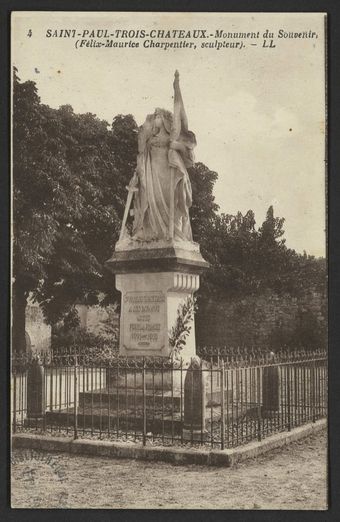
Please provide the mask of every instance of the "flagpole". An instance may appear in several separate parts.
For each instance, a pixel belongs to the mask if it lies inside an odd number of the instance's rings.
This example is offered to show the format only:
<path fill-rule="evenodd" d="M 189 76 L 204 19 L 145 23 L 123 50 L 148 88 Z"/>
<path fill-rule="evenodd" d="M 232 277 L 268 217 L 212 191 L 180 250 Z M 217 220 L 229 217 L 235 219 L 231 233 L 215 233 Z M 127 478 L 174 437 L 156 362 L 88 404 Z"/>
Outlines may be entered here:
<path fill-rule="evenodd" d="M 168 233 L 169 239 L 174 239 L 174 203 L 175 181 L 175 169 L 172 167 L 170 167 L 170 197 L 169 220 L 169 229 Z M 174 117 L 173 126 L 171 130 L 171 139 L 177 139 L 179 131 L 175 123 L 176 119 L 176 88 L 174 91 Z M 179 74 L 177 70 L 175 72 L 175 80 L 179 79 Z"/>
<path fill-rule="evenodd" d="M 170 203 L 169 224 L 169 239 L 173 239 L 174 235 L 174 180 L 175 174 L 174 169 L 172 166 L 170 169 Z"/>

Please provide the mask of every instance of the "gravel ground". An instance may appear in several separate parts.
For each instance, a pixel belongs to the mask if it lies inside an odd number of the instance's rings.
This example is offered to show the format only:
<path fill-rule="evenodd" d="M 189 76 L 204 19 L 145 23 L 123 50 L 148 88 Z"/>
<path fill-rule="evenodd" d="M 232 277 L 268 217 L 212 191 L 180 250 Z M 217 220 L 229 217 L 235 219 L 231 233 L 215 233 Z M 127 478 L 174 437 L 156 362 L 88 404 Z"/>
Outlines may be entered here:
<path fill-rule="evenodd" d="M 306 509 L 321 510 L 327 508 L 327 433 L 323 431 L 305 439 L 273 451 L 256 459 L 241 463 L 233 469 L 196 466 L 177 466 L 165 463 L 90 457 L 22 450 L 14 450 L 12 460 L 12 508 L 106 508 L 193 509 Z"/>

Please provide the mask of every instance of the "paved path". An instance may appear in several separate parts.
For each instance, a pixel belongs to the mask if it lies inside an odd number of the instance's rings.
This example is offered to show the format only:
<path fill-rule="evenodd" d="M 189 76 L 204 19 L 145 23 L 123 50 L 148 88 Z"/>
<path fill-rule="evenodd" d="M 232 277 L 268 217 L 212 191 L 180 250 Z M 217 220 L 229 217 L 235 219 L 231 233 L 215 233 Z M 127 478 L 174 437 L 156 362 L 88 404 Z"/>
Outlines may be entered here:
<path fill-rule="evenodd" d="M 326 449 L 326 433 L 322 432 L 245 463 L 233 469 L 196 466 L 175 466 L 170 464 L 58 454 L 37 453 L 31 454 L 29 450 L 16 450 L 13 455 L 12 507 L 57 508 L 144 508 L 261 509 L 325 509 L 327 496 Z"/>

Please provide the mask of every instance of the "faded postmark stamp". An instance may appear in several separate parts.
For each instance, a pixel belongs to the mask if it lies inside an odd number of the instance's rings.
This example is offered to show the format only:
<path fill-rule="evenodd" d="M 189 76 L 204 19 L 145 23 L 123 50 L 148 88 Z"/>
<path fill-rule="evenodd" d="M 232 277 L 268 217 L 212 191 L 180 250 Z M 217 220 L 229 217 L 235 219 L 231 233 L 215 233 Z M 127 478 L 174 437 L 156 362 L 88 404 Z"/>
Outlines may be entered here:
<path fill-rule="evenodd" d="M 62 462 L 62 458 L 59 456 L 34 450 L 17 450 L 11 454 L 11 474 L 20 480 L 23 487 L 31 490 L 35 494 L 31 497 L 33 503 L 42 504 L 44 499 L 44 494 L 47 496 L 52 494 L 56 507 L 65 507 L 68 499 L 68 493 L 64 486 L 67 481 L 67 476 L 66 469 Z"/>

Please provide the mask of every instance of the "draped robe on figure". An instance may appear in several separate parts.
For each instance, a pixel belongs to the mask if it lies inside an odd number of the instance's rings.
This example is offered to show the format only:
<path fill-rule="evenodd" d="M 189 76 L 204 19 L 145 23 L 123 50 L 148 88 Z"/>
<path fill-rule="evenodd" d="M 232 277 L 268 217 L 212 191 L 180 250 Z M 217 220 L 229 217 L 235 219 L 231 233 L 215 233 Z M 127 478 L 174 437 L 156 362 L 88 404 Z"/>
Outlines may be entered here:
<path fill-rule="evenodd" d="M 152 134 L 154 115 L 148 115 L 144 125 L 140 127 L 138 137 L 138 154 L 137 161 L 138 189 L 134 197 L 134 210 L 133 239 L 145 241 L 168 239 L 170 212 L 170 198 L 174 196 L 174 239 L 192 241 L 192 234 L 189 216 L 189 209 L 192 204 L 192 190 L 187 168 L 194 164 L 193 148 L 197 145 L 195 135 L 180 123 L 181 114 L 179 114 L 182 106 L 178 105 L 178 113 L 174 115 L 174 122 L 170 123 L 167 111 L 159 110 L 166 132 L 166 136 Z M 170 148 L 170 137 L 184 145 L 184 150 L 179 151 Z M 174 183 L 174 193 L 171 195 L 171 169 L 173 169 Z"/>

